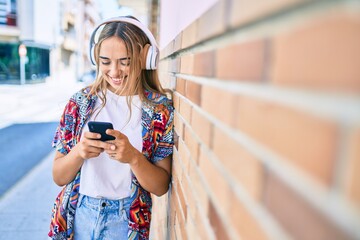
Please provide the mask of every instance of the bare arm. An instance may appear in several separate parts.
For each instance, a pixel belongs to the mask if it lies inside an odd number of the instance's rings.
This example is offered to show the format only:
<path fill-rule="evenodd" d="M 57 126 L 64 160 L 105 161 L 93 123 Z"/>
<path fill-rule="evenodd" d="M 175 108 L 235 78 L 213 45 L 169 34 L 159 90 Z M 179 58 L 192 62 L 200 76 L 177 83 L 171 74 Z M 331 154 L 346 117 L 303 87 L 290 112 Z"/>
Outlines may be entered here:
<path fill-rule="evenodd" d="M 100 138 L 99 134 L 89 132 L 85 132 L 80 141 L 77 145 L 73 147 L 69 153 L 65 155 L 59 152 L 56 153 L 53 163 L 53 180 L 57 185 L 62 186 L 72 181 L 81 167 L 83 163 L 86 159 L 99 156 L 101 152 L 103 152 L 105 148 L 109 148 L 110 144 L 96 140 Z"/>
<path fill-rule="evenodd" d="M 165 194 L 168 190 L 170 180 L 171 162 L 171 157 L 166 157 L 165 159 L 161 160 L 154 164 L 150 162 L 140 153 L 140 155 L 134 159 L 130 165 L 133 172 L 137 178 L 142 187 L 148 191 L 158 196 Z"/>

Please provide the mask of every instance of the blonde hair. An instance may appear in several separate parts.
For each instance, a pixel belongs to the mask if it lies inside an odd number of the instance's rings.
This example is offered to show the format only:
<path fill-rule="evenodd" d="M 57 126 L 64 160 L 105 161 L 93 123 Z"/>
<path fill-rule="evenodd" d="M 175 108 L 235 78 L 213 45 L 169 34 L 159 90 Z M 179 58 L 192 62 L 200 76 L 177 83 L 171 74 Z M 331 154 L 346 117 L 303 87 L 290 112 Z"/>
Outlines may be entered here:
<path fill-rule="evenodd" d="M 92 85 L 90 90 L 89 95 L 95 95 L 102 100 L 101 107 L 98 112 L 106 105 L 106 92 L 108 88 L 108 84 L 99 69 L 99 56 L 101 45 L 104 40 L 114 36 L 120 38 L 125 44 L 128 55 L 130 59 L 129 74 L 128 73 L 126 84 L 124 88 L 129 93 L 139 95 L 141 101 L 151 104 L 153 103 L 145 96 L 144 90 L 165 95 L 171 91 L 163 88 L 160 83 L 157 70 L 146 70 L 141 67 L 144 65 L 143 50 L 145 45 L 150 43 L 149 39 L 143 31 L 133 24 L 125 22 L 112 22 L 106 24 L 99 35 L 99 40 L 96 44 L 94 53 L 96 64 L 97 73 L 96 75 L 96 79 Z M 130 117 L 131 115 L 131 107 L 132 95 L 127 95 L 127 103 L 130 110 Z M 129 16 L 132 18 L 137 20 L 136 18 Z M 116 93 L 119 93 L 117 89 Z"/>

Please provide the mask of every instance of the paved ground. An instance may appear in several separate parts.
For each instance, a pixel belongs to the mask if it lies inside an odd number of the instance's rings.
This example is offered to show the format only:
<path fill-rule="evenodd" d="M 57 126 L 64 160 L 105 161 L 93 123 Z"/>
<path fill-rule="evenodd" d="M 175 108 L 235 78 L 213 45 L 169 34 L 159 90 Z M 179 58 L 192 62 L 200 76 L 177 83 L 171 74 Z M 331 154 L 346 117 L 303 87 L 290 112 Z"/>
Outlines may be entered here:
<path fill-rule="evenodd" d="M 51 81 L 49 82 L 23 86 L 15 85 L 0 85 L 0 153 L 0 170 L 0 240 L 15 240 L 19 239 L 34 240 L 48 239 L 47 235 L 53 203 L 60 188 L 54 184 L 51 175 L 52 160 L 55 152 L 50 146 L 55 127 L 69 97 L 84 85 L 69 81 L 57 82 Z"/>
<path fill-rule="evenodd" d="M 53 183 L 51 172 L 52 160 L 54 153 L 53 151 L 26 175 L 1 198 L 0 205 L 0 239 L 5 240 L 15 240 L 19 239 L 34 240 L 42 240 L 48 239 L 47 234 L 49 227 L 52 206 L 56 196 L 61 189 Z"/>
<path fill-rule="evenodd" d="M 51 142 L 58 122 L 42 122 L 40 123 L 26 123 L 22 124 L 18 123 L 7 127 L 0 130 L 0 153 L 2 153 L 0 159 L 0 167 L 3 171 L 0 171 L 0 197 L 25 174 L 33 167 L 46 157 L 52 149 L 51 146 Z"/>

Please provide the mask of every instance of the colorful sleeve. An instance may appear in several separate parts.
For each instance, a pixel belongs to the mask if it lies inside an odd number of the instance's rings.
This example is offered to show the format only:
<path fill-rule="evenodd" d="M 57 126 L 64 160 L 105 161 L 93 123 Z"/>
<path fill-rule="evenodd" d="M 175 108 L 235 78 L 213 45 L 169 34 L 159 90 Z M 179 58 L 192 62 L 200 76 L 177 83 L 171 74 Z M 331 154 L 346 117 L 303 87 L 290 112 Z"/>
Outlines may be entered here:
<path fill-rule="evenodd" d="M 153 162 L 159 161 L 165 158 L 173 153 L 174 137 L 174 129 L 173 131 L 174 126 L 173 122 L 174 118 L 174 109 L 172 104 L 161 105 L 160 110 L 161 111 L 157 111 L 154 120 L 154 129 L 156 138 L 155 151 L 153 155 Z"/>
<path fill-rule="evenodd" d="M 52 145 L 55 148 L 61 153 L 65 155 L 69 153 L 71 149 L 74 145 L 75 139 L 75 133 L 77 114 L 77 106 L 75 102 L 72 98 L 65 107 L 64 111 L 60 119 L 60 121 L 55 133 L 54 139 Z"/>

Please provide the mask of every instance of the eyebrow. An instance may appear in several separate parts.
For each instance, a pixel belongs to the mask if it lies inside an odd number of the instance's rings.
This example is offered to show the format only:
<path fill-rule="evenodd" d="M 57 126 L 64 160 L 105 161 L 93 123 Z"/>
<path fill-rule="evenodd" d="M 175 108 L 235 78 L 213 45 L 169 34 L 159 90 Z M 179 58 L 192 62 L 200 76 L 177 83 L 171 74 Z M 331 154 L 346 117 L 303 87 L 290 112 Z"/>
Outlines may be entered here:
<path fill-rule="evenodd" d="M 103 56 L 99 56 L 99 58 L 106 60 L 110 60 L 110 58 Z M 128 60 L 131 58 L 129 57 L 126 57 L 122 58 L 117 59 L 119 60 Z"/>

